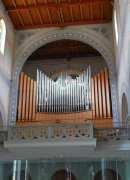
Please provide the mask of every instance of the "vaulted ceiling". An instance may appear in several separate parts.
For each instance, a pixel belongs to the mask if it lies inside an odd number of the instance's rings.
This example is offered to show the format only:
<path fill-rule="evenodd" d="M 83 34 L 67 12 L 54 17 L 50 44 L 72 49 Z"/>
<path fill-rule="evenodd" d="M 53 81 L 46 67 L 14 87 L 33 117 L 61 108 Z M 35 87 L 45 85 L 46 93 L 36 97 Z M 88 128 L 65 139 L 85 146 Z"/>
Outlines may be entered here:
<path fill-rule="evenodd" d="M 2 0 L 2 1 L 9 16 L 13 24 L 15 29 L 28 29 L 32 28 L 53 27 L 62 27 L 72 25 L 94 24 L 99 23 L 109 23 L 112 19 L 112 5 L 111 0 Z"/>

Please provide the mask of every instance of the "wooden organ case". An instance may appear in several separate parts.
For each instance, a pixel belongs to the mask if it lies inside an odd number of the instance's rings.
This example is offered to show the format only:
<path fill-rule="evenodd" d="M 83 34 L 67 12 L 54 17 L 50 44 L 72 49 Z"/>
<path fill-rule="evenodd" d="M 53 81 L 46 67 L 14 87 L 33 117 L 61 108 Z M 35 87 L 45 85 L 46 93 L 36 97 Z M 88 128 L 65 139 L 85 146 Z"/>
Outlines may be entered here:
<path fill-rule="evenodd" d="M 106 67 L 99 73 L 93 77 L 91 77 L 91 72 L 90 67 L 79 76 L 78 76 L 73 79 L 67 72 L 62 72 L 59 76 L 56 81 L 51 80 L 50 78 L 45 75 L 41 71 L 37 70 L 37 80 L 35 81 L 22 72 L 20 73 L 19 86 L 18 111 L 17 124 L 43 124 L 66 123 L 80 123 L 93 122 L 95 127 L 113 126 L 111 100 L 110 86 L 108 68 Z"/>

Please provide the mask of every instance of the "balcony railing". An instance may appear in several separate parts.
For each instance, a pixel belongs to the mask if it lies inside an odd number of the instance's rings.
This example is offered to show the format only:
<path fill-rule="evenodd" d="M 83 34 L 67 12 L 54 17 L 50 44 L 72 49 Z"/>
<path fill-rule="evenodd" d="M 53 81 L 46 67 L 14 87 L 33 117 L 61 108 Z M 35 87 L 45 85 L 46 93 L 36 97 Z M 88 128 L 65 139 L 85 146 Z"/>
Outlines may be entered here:
<path fill-rule="evenodd" d="M 125 140 L 130 140 L 130 129 L 125 127 L 118 127 L 114 128 L 98 128 L 94 129 L 94 137 L 99 141 L 110 141 Z"/>
<path fill-rule="evenodd" d="M 93 138 L 93 124 L 91 123 L 88 123 L 84 124 L 71 124 L 47 125 L 31 125 L 33 126 L 27 125 L 13 126 L 8 128 L 8 142 L 16 141 L 14 142 L 21 141 L 45 141 L 43 142 L 48 141 L 54 140 L 54 141 L 58 140 L 62 140 L 60 139 L 67 141 L 67 139 L 84 139 Z"/>
<path fill-rule="evenodd" d="M 15 142 L 19 141 L 23 142 L 24 141 L 28 142 L 33 141 L 48 141 L 55 140 L 53 141 L 59 140 L 66 141 L 72 139 L 87 139 L 96 138 L 98 142 L 99 141 L 117 141 L 122 140 L 120 141 L 126 140 L 130 140 L 130 127 L 125 124 L 120 123 L 116 124 L 119 126 L 115 127 L 102 127 L 102 125 L 97 128 L 93 128 L 93 124 L 91 123 L 83 123 L 79 124 L 65 124 L 45 125 L 21 125 L 6 127 L 0 127 L 0 142 L 8 141 L 9 142 Z"/>

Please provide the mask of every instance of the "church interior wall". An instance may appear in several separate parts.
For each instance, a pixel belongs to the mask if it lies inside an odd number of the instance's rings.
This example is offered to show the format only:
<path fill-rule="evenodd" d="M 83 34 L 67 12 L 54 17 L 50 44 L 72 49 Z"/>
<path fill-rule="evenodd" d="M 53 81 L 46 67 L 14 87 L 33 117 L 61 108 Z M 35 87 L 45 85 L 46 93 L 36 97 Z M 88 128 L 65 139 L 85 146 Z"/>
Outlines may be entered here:
<path fill-rule="evenodd" d="M 7 125 L 8 112 L 9 106 L 10 87 L 10 83 L 12 71 L 12 63 L 13 59 L 14 43 L 15 35 L 13 27 L 8 17 L 6 17 L 5 10 L 4 12 L 3 7 L 1 3 L 0 4 L 0 19 L 3 19 L 5 24 L 6 30 L 5 42 L 4 53 L 0 52 L 0 98 L 5 111 L 6 117 L 6 123 L 3 123 Z"/>
<path fill-rule="evenodd" d="M 122 112 L 122 96 L 124 92 L 126 94 L 126 98 L 128 102 L 128 113 L 130 113 L 130 96 L 129 92 L 130 86 L 130 65 L 129 61 L 130 55 L 129 56 L 130 32 L 130 22 L 129 24 L 130 18 L 130 1 L 125 0 L 123 1 L 115 1 L 115 6 L 114 8 L 116 12 L 117 22 L 117 33 L 115 30 L 115 19 L 114 22 L 114 35 L 115 49 L 115 53 L 117 68 L 117 79 L 119 95 L 119 111 Z M 120 119 L 122 119 L 122 115 L 120 112 Z M 117 36 L 118 40 L 116 38 Z"/>

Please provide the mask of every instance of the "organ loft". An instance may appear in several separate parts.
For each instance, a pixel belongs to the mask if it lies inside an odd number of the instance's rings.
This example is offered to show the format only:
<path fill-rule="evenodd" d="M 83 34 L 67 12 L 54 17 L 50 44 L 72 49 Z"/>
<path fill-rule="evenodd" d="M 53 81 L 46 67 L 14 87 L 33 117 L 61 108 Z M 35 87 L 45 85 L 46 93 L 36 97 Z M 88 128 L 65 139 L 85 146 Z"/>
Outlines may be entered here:
<path fill-rule="evenodd" d="M 17 116 L 17 124 L 54 124 L 59 123 L 63 124 L 68 123 L 82 123 L 93 122 L 95 128 L 96 127 L 100 126 L 100 127 L 104 126 L 106 121 L 108 126 L 113 126 L 111 100 L 110 85 L 108 68 L 104 67 L 101 71 L 92 77 L 91 72 L 91 66 L 87 66 L 89 67 L 79 74 L 72 75 L 67 69 L 60 72 L 58 76 L 55 79 L 47 76 L 45 73 L 38 69 L 36 75 L 36 80 L 30 77 L 23 72 L 21 72 L 19 79 L 18 111 Z"/>

